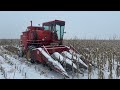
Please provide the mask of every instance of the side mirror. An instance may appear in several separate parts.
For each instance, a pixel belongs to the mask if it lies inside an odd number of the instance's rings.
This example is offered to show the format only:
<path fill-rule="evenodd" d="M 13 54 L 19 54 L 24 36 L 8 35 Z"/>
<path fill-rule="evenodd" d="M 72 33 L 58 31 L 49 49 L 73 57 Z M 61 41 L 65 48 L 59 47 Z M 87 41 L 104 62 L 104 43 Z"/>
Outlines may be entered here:
<path fill-rule="evenodd" d="M 65 31 L 64 33 L 66 33 Z"/>

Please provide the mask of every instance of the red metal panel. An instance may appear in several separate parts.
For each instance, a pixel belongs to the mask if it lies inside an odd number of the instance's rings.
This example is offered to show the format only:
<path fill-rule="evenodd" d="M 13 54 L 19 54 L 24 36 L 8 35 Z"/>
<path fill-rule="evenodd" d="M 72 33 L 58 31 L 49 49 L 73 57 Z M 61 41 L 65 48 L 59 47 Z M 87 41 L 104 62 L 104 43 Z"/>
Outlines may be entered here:
<path fill-rule="evenodd" d="M 47 58 L 43 56 L 39 50 L 34 50 L 33 53 L 35 57 L 35 60 L 39 62 L 44 63 L 47 61 Z"/>
<path fill-rule="evenodd" d="M 45 47 L 49 53 L 50 54 L 54 54 L 52 53 L 57 52 L 62 53 L 64 51 L 69 51 L 69 48 L 68 48 L 64 46 L 56 46 L 54 47 L 50 46 L 52 47 L 48 46 L 46 47 Z"/>
<path fill-rule="evenodd" d="M 25 53 L 27 51 L 28 45 L 34 45 L 35 47 L 39 47 L 40 45 L 40 47 L 44 45 L 44 46 L 49 45 L 52 43 L 59 43 L 60 41 L 59 40 L 54 38 L 53 32 L 52 32 L 48 30 L 44 30 L 43 27 L 33 26 L 28 26 L 27 28 L 28 30 L 24 32 L 23 31 L 23 35 L 21 35 L 21 40 L 23 45 L 25 49 Z M 60 47 L 56 46 L 52 47 L 49 46 L 48 48 L 48 46 L 46 47 L 49 53 L 51 54 L 56 51 L 57 52 L 61 53 L 61 52 L 65 50 L 68 51 L 68 48 L 67 48 L 63 46 L 58 46 Z M 45 22 L 47 23 L 56 22 L 60 22 L 62 24 L 63 22 L 63 24 L 66 22 L 59 20 L 53 20 L 55 21 Z M 36 57 L 40 59 L 37 60 L 41 59 L 40 60 L 42 63 L 42 59 L 40 57 L 36 56 Z M 35 37 L 35 35 L 37 35 L 36 38 L 37 36 L 36 40 L 34 37 Z M 35 32 L 37 33 L 33 35 L 33 32 Z M 37 56 L 37 53 L 36 54 Z"/>

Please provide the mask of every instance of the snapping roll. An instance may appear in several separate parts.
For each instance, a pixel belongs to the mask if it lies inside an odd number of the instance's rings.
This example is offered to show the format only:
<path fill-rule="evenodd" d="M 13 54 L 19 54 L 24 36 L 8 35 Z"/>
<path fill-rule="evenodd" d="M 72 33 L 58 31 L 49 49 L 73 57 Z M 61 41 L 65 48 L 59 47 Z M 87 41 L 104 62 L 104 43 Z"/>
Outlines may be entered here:
<path fill-rule="evenodd" d="M 72 67 L 76 70 L 77 70 L 77 66 L 69 59 L 62 56 L 60 53 L 56 52 L 51 55 L 51 56 L 60 62 L 64 62 L 71 67 Z"/>
<path fill-rule="evenodd" d="M 81 57 L 77 57 L 76 55 L 76 57 L 70 53 L 66 51 L 63 51 L 62 54 L 63 55 L 70 59 L 71 60 L 72 60 L 77 63 L 79 63 L 79 66 L 81 66 L 85 68 L 86 69 L 89 67 L 79 58 Z"/>
<path fill-rule="evenodd" d="M 41 53 L 45 58 L 46 56 L 47 62 L 49 65 L 50 67 L 51 65 L 51 68 L 58 72 L 67 77 L 69 77 L 67 73 L 60 63 L 59 62 L 55 60 L 49 55 L 41 48 L 37 48 Z"/>

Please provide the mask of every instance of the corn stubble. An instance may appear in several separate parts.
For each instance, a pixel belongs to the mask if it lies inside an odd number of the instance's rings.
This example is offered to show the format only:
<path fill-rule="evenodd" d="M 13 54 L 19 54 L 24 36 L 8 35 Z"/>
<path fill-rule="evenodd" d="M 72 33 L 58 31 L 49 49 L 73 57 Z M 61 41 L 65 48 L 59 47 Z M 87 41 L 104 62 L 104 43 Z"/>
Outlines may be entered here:
<path fill-rule="evenodd" d="M 76 39 L 71 39 L 69 40 L 64 40 L 64 44 L 69 46 L 71 45 L 82 55 L 88 60 L 94 64 L 98 65 L 97 66 L 97 78 L 100 79 L 113 79 L 113 72 L 113 71 L 117 72 L 115 73 L 116 77 L 114 77 L 114 78 L 118 78 L 120 75 L 120 64 L 119 66 L 120 62 L 120 40 L 110 39 L 112 40 L 92 40 Z M 96 69 L 90 65 L 88 65 L 88 79 L 91 79 L 91 75 L 92 75 L 94 70 Z M 105 78 L 105 73 L 108 73 L 108 77 Z"/>
<path fill-rule="evenodd" d="M 119 78 L 120 74 L 120 40 L 114 40 L 116 39 L 112 40 L 113 39 L 109 40 L 95 40 L 97 39 L 92 40 L 76 39 L 68 39 L 70 40 L 65 40 L 64 39 L 63 44 L 68 46 L 72 45 L 81 55 L 85 57 L 85 59 L 89 60 L 89 63 L 92 63 L 98 65 L 96 66 L 97 68 L 97 72 L 95 73 L 93 73 L 96 69 L 95 67 L 92 67 L 91 64 L 88 64 L 88 68 L 87 72 L 88 76 L 88 79 L 92 79 L 92 75 L 95 74 L 97 74 L 97 78 L 100 79 L 108 79 Z M 5 46 L 5 50 L 6 49 L 11 52 L 6 52 L 0 53 L 0 56 L 2 56 L 6 59 L 9 59 L 3 54 L 10 54 L 8 55 L 16 54 L 17 56 L 17 49 L 14 47 L 11 46 L 19 46 L 19 40 L 17 39 L 1 39 L 0 42 L 0 46 Z M 80 70 L 74 71 L 73 67 L 72 70 L 72 78 L 74 78 L 75 74 L 78 78 L 82 78 L 78 75 L 81 73 L 84 77 L 84 70 L 82 73 L 82 69 Z M 4 78 L 7 78 L 7 75 L 2 67 L 0 67 L 0 71 L 4 74 Z M 105 73 L 108 73 L 108 76 L 106 77 L 105 78 Z M 79 66 L 76 61 L 77 68 L 79 68 Z M 115 76 L 113 76 L 113 71 L 115 71 Z M 25 79 L 26 77 L 26 73 L 24 73 Z M 64 67 L 66 67 L 66 65 L 64 62 Z M 21 73 L 24 70 L 20 70 Z M 16 68 L 17 70 L 17 67 Z"/>

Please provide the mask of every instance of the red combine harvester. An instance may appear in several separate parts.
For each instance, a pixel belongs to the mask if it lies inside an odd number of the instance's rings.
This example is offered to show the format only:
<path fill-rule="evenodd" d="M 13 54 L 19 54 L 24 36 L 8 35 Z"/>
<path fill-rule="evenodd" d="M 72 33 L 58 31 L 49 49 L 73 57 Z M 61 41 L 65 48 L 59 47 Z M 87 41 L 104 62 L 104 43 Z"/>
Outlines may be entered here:
<path fill-rule="evenodd" d="M 30 62 L 34 63 L 35 62 L 39 62 L 44 64 L 48 66 L 52 69 L 65 76 L 65 77 L 69 77 L 66 71 L 67 70 L 69 69 L 70 71 L 71 69 L 78 70 L 82 67 L 83 68 L 87 69 L 87 64 L 80 59 L 81 56 L 79 55 L 73 47 L 70 47 L 63 45 L 63 37 L 64 33 L 65 21 L 57 20 L 53 20 L 55 21 L 46 22 L 42 24 L 42 27 L 38 26 L 33 26 L 31 20 L 31 26 L 28 26 L 26 31 L 21 35 L 21 42 L 20 40 L 21 47 L 19 55 L 23 57 L 24 55 Z M 76 65 L 77 64 L 79 65 Z"/>

